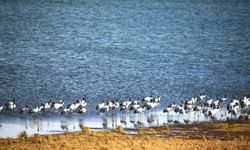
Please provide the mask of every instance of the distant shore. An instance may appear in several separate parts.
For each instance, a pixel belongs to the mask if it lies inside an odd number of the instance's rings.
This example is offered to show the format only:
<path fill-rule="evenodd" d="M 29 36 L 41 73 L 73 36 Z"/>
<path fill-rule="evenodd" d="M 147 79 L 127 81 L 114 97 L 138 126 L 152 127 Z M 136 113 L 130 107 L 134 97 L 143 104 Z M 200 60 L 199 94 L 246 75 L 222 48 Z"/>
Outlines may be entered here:
<path fill-rule="evenodd" d="M 177 125 L 165 126 L 154 128 L 132 129 L 134 134 L 125 134 L 130 132 L 120 127 L 112 131 L 92 131 L 89 128 L 81 126 L 82 132 L 75 132 L 56 135 L 40 135 L 36 134 L 29 138 L 25 132 L 19 134 L 19 138 L 14 139 L 12 138 L 0 138 L 0 149 L 103 149 L 173 149 L 249 149 L 250 145 L 250 122 L 229 121 L 231 122 L 208 123 Z"/>

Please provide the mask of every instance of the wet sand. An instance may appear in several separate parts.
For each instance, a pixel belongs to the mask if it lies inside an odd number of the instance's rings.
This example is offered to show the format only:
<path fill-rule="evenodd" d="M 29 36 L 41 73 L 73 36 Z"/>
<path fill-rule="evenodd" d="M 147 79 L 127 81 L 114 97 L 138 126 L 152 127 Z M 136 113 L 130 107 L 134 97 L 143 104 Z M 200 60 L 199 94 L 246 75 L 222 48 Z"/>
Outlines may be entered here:
<path fill-rule="evenodd" d="M 101 150 L 110 149 L 250 149 L 250 123 L 246 122 L 220 122 L 216 123 L 205 123 L 185 125 L 178 125 L 164 126 L 155 128 L 135 129 L 127 129 L 119 128 L 119 130 L 109 131 L 93 131 L 85 126 L 81 132 L 66 133 L 57 135 L 39 135 L 37 134 L 31 137 L 25 137 L 25 134 L 21 137 L 15 139 L 13 138 L 4 138 L 0 139 L 0 149 L 103 149 Z M 135 133 L 133 134 L 125 134 L 127 133 Z"/>

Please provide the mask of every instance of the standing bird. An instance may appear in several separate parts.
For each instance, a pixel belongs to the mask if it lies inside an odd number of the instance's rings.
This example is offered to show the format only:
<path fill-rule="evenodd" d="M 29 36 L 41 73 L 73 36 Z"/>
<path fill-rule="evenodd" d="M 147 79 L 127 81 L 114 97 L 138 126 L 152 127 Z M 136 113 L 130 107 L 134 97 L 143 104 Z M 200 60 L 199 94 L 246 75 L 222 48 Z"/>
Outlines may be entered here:
<path fill-rule="evenodd" d="M 140 107 L 136 109 L 135 108 L 134 113 L 141 113 L 145 111 L 147 109 L 144 107 Z"/>
<path fill-rule="evenodd" d="M 250 102 L 250 98 L 249 98 L 245 96 L 240 102 L 241 107 L 243 110 L 247 110 L 248 106 L 249 108 Z"/>
<path fill-rule="evenodd" d="M 78 99 L 75 103 L 75 104 L 82 107 L 86 107 L 87 106 L 87 102 L 86 98 L 82 97 L 84 98 Z"/>
<path fill-rule="evenodd" d="M 64 100 L 59 100 L 59 102 L 53 102 L 52 104 L 52 108 L 56 109 L 57 110 L 62 107 L 63 107 L 64 103 Z"/>
<path fill-rule="evenodd" d="M 197 97 L 192 97 L 190 100 L 186 101 L 186 104 L 190 105 L 194 105 L 196 103 L 197 99 Z"/>
<path fill-rule="evenodd" d="M 51 108 L 52 106 L 52 101 L 50 99 L 50 101 L 45 103 L 44 105 L 42 102 L 42 108 L 43 106 L 42 110 L 47 110 Z"/>
<path fill-rule="evenodd" d="M 210 99 L 208 100 L 204 103 L 205 108 L 206 107 L 211 107 L 213 100 L 214 99 Z"/>
<path fill-rule="evenodd" d="M 135 110 L 141 106 L 138 104 L 131 104 L 130 109 L 131 111 Z"/>
<path fill-rule="evenodd" d="M 153 96 L 148 96 L 143 98 L 143 102 L 151 102 L 153 100 Z"/>
<path fill-rule="evenodd" d="M 131 104 L 132 103 L 130 99 L 129 101 L 125 101 L 121 103 L 120 104 L 120 109 L 121 111 L 125 111 L 129 109 L 129 107 Z"/>
<path fill-rule="evenodd" d="M 88 110 L 86 108 L 82 107 L 78 110 L 78 113 L 84 113 Z"/>
<path fill-rule="evenodd" d="M 25 104 L 25 108 L 24 106 L 20 111 L 21 114 L 27 113 L 29 109 L 27 104 L 26 106 Z"/>
<path fill-rule="evenodd" d="M 8 102 L 6 105 L 6 109 L 8 110 L 12 110 L 16 108 L 16 103 L 14 99 L 13 100 Z"/>
<path fill-rule="evenodd" d="M 172 111 L 172 107 L 166 107 L 163 111 L 163 113 L 168 113 Z"/>
<path fill-rule="evenodd" d="M 200 95 L 198 97 L 199 100 L 205 100 L 206 94 L 204 93 L 200 93 Z"/>
<path fill-rule="evenodd" d="M 40 112 L 41 112 L 41 111 L 43 107 L 42 106 L 38 106 L 36 107 L 32 109 L 31 109 L 30 113 L 32 113 L 36 114 Z"/>
<path fill-rule="evenodd" d="M 101 107 L 99 111 L 102 113 L 105 113 L 110 111 L 110 109 L 108 105 L 103 105 L 105 106 Z"/>
<path fill-rule="evenodd" d="M 4 105 L 0 104 L 0 113 L 3 109 L 3 106 Z"/>
<path fill-rule="evenodd" d="M 174 111 L 176 112 L 174 113 L 184 114 L 185 110 L 184 109 L 183 104 L 178 105 L 177 107 L 175 107 Z"/>
<path fill-rule="evenodd" d="M 220 101 L 220 103 L 222 103 L 226 101 L 227 99 L 227 95 L 225 93 L 224 97 L 223 97 L 219 99 Z"/>
<path fill-rule="evenodd" d="M 104 105 L 105 107 L 105 103 L 103 103 L 105 102 L 101 103 L 97 105 L 96 106 L 96 110 L 100 110 Z"/>
<path fill-rule="evenodd" d="M 219 108 L 218 107 L 211 110 L 208 111 L 208 115 L 212 118 L 215 118 L 216 114 L 219 112 Z"/>

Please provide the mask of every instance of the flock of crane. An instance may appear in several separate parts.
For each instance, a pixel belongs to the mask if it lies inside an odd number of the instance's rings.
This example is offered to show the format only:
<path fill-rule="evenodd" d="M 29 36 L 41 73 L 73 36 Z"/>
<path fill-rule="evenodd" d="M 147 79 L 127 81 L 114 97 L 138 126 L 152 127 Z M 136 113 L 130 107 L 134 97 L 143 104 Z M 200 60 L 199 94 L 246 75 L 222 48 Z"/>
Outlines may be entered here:
<path fill-rule="evenodd" d="M 163 111 L 163 113 L 175 113 L 179 115 L 187 114 L 191 112 L 198 112 L 202 113 L 206 117 L 212 118 L 221 111 L 225 110 L 221 109 L 224 104 L 227 104 L 227 111 L 230 115 L 240 119 L 246 119 L 250 120 L 250 96 L 248 95 L 241 98 L 233 98 L 228 104 L 228 98 L 225 96 L 221 98 L 213 99 L 207 99 L 206 93 L 202 93 L 198 96 L 195 96 L 190 98 L 190 99 L 185 101 L 181 101 L 179 105 L 174 102 L 168 105 Z M 64 100 L 61 100 L 53 102 L 50 100 L 49 102 L 43 103 L 35 107 L 31 108 L 27 105 L 17 110 L 16 100 L 12 100 L 8 102 L 4 105 L 0 103 L 0 112 L 5 111 L 3 110 L 10 111 L 16 111 L 22 114 L 30 113 L 37 114 L 41 113 L 45 111 L 53 110 L 62 114 L 79 113 L 85 113 L 87 110 L 87 99 L 83 97 L 70 104 L 68 104 L 65 108 L 63 107 L 65 103 Z M 119 102 L 116 100 L 109 101 L 100 103 L 101 104 L 96 105 L 96 111 L 102 113 L 107 113 L 115 110 L 119 110 L 123 112 L 143 113 L 148 110 L 154 110 L 160 106 L 161 100 L 159 96 L 155 97 L 151 96 L 147 96 L 142 99 L 130 100 Z"/>

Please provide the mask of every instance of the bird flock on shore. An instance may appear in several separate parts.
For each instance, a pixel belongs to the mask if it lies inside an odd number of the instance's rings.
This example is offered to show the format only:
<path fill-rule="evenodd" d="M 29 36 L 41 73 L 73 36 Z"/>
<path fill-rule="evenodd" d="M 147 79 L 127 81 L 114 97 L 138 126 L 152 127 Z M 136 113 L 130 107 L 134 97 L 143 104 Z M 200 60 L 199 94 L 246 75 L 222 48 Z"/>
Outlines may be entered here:
<path fill-rule="evenodd" d="M 250 120 L 250 97 L 248 94 L 242 98 L 238 98 L 234 97 L 228 104 L 228 99 L 226 95 L 224 97 L 213 99 L 207 97 L 205 93 L 201 93 L 199 96 L 195 96 L 190 98 L 190 99 L 185 101 L 181 101 L 179 105 L 174 102 L 168 105 L 167 107 L 163 109 L 163 113 L 169 114 L 170 113 L 175 113 L 179 115 L 187 114 L 191 112 L 197 112 L 201 113 L 206 117 L 214 118 L 220 111 L 222 111 L 221 107 L 227 104 L 226 111 L 233 117 L 241 119 L 246 119 Z M 47 102 L 31 108 L 27 105 L 17 109 L 17 105 L 15 100 L 8 101 L 5 105 L 0 103 L 0 112 L 5 111 L 16 111 L 21 114 L 25 114 L 29 113 L 33 114 L 37 114 L 41 113 L 45 111 L 53 111 L 58 112 L 62 114 L 79 113 L 87 113 L 87 100 L 84 96 L 83 98 L 78 99 L 74 102 L 64 107 L 65 103 L 64 100 L 52 101 L 51 100 Z M 148 110 L 156 110 L 156 108 L 160 106 L 161 100 L 160 96 L 155 97 L 151 96 L 147 96 L 141 99 L 138 98 L 134 100 L 130 99 L 125 101 L 120 102 L 117 100 L 113 100 L 101 103 L 96 105 L 96 111 L 102 113 L 107 113 L 115 110 L 119 110 L 123 112 L 143 113 Z"/>

